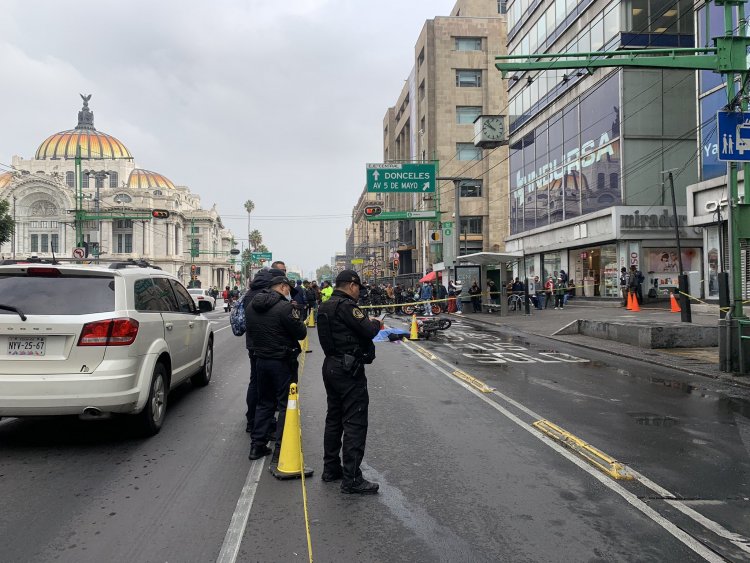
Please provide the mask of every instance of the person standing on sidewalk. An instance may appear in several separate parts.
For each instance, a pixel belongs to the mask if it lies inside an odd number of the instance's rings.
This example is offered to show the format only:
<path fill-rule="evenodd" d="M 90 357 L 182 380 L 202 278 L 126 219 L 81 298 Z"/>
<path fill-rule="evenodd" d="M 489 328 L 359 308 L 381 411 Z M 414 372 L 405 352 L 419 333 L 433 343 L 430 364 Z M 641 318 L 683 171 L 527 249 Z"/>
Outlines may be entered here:
<path fill-rule="evenodd" d="M 424 304 L 424 316 L 432 316 L 432 305 L 430 301 L 433 297 L 432 285 L 429 283 L 424 283 L 420 291 L 420 299 Z"/>
<path fill-rule="evenodd" d="M 628 281 L 628 288 L 629 292 L 635 295 L 638 302 L 639 306 L 642 305 L 643 298 L 642 293 L 641 284 L 643 280 L 643 274 L 638 270 L 636 265 L 631 265 L 630 270 Z"/>
<path fill-rule="evenodd" d="M 619 281 L 620 288 L 623 301 L 622 302 L 622 307 L 627 307 L 628 289 L 628 284 L 629 278 L 627 270 L 624 266 L 621 269 Z"/>
<path fill-rule="evenodd" d="M 561 277 L 558 277 L 554 284 L 555 300 L 555 305 L 554 309 L 563 309 L 564 305 L 564 296 L 567 289 L 567 284 L 563 282 Z"/>
<path fill-rule="evenodd" d="M 478 285 L 477 281 L 475 279 L 472 285 L 469 290 L 469 293 L 471 297 L 472 308 L 474 313 L 481 312 L 481 289 Z"/>
<path fill-rule="evenodd" d="M 549 276 L 547 281 L 546 281 L 544 286 L 545 296 L 545 309 L 549 307 L 553 304 L 554 294 L 554 285 L 555 285 L 553 277 Z"/>
<path fill-rule="evenodd" d="M 372 363 L 375 357 L 375 347 L 372 340 L 380 331 L 380 321 L 368 318 L 367 314 L 357 306 L 361 284 L 359 275 L 354 270 L 344 270 L 336 277 L 336 287 L 330 299 L 321 305 L 318 314 L 318 336 L 325 355 L 322 371 L 327 398 L 327 410 L 324 437 L 324 468 L 321 480 L 328 482 L 342 479 L 341 492 L 347 494 L 376 494 L 380 486 L 363 478 L 360 466 L 364 456 L 368 424 L 368 410 L 369 400 L 364 365 Z"/>

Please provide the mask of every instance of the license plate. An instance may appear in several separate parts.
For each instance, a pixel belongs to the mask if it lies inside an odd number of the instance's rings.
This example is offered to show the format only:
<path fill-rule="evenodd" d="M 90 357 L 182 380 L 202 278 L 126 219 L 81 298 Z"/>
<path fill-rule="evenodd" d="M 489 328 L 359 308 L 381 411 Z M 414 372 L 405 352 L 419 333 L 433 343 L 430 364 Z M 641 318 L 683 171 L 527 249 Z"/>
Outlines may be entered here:
<path fill-rule="evenodd" d="M 8 350 L 7 354 L 10 356 L 44 356 L 46 347 L 46 337 L 26 337 L 8 336 Z"/>

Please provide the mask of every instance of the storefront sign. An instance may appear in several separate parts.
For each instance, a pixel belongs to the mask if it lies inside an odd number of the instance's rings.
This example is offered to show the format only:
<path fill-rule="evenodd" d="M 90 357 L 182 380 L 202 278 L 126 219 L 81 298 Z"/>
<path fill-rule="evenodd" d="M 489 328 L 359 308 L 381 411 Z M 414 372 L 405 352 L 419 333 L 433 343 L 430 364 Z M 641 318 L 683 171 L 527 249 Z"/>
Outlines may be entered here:
<path fill-rule="evenodd" d="M 632 214 L 624 214 L 620 216 L 620 225 L 621 229 L 666 229 L 675 227 L 675 215 L 670 215 L 665 208 L 660 215 L 654 214 L 647 215 L 636 211 Z M 687 222 L 687 216 L 683 215 L 679 215 L 679 225 L 684 226 Z"/>
<path fill-rule="evenodd" d="M 516 187 L 536 183 L 537 190 L 543 188 L 556 180 L 560 180 L 566 175 L 590 167 L 603 159 L 613 159 L 619 156 L 619 142 L 610 143 L 609 133 L 602 133 L 597 144 L 594 140 L 589 140 L 582 144 L 580 148 L 575 148 L 567 153 L 560 167 L 556 159 L 540 167 L 537 172 L 530 172 L 528 176 L 522 176 L 520 169 L 516 174 Z"/>
<path fill-rule="evenodd" d="M 728 204 L 728 199 L 725 197 L 718 201 L 715 200 L 711 201 L 707 201 L 705 204 L 705 212 L 710 213 L 716 212 L 720 208 L 725 208 Z"/>

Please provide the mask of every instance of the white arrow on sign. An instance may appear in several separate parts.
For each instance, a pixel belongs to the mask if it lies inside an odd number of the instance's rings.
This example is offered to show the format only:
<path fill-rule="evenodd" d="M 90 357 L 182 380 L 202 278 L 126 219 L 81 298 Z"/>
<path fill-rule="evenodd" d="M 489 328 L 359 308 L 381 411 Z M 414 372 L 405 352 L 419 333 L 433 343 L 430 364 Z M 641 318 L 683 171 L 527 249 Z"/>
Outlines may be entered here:
<path fill-rule="evenodd" d="M 423 191 L 427 191 L 430 187 L 430 182 L 425 182 L 423 186 Z"/>
<path fill-rule="evenodd" d="M 378 181 L 379 176 L 380 174 L 378 170 L 375 170 L 372 175 L 373 175 L 374 181 Z"/>

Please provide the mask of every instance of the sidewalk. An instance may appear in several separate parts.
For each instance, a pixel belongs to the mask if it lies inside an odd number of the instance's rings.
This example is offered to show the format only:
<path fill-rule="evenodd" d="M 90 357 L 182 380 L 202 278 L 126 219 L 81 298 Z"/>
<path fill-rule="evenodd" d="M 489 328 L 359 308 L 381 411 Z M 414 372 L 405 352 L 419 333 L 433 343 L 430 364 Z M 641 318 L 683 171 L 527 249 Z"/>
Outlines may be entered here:
<path fill-rule="evenodd" d="M 512 328 L 522 332 L 605 352 L 618 356 L 636 358 L 648 363 L 676 369 L 688 373 L 717 379 L 743 387 L 750 388 L 750 377 L 733 376 L 719 370 L 719 347 L 697 348 L 646 349 L 614 341 L 579 335 L 554 335 L 557 331 L 579 319 L 653 324 L 657 325 L 680 324 L 681 320 L 680 314 L 672 313 L 661 307 L 642 307 L 640 312 L 634 313 L 620 306 L 619 302 L 591 302 L 571 301 L 561 310 L 548 309 L 544 310 L 531 309 L 531 314 L 527 315 L 522 311 L 511 311 L 504 317 L 496 313 L 464 313 L 460 315 L 450 314 L 454 318 L 459 318 L 470 324 L 488 324 L 505 328 Z M 716 313 L 704 313 L 692 311 L 693 325 L 716 326 L 718 319 Z M 464 311 L 472 307 L 464 305 Z"/>

